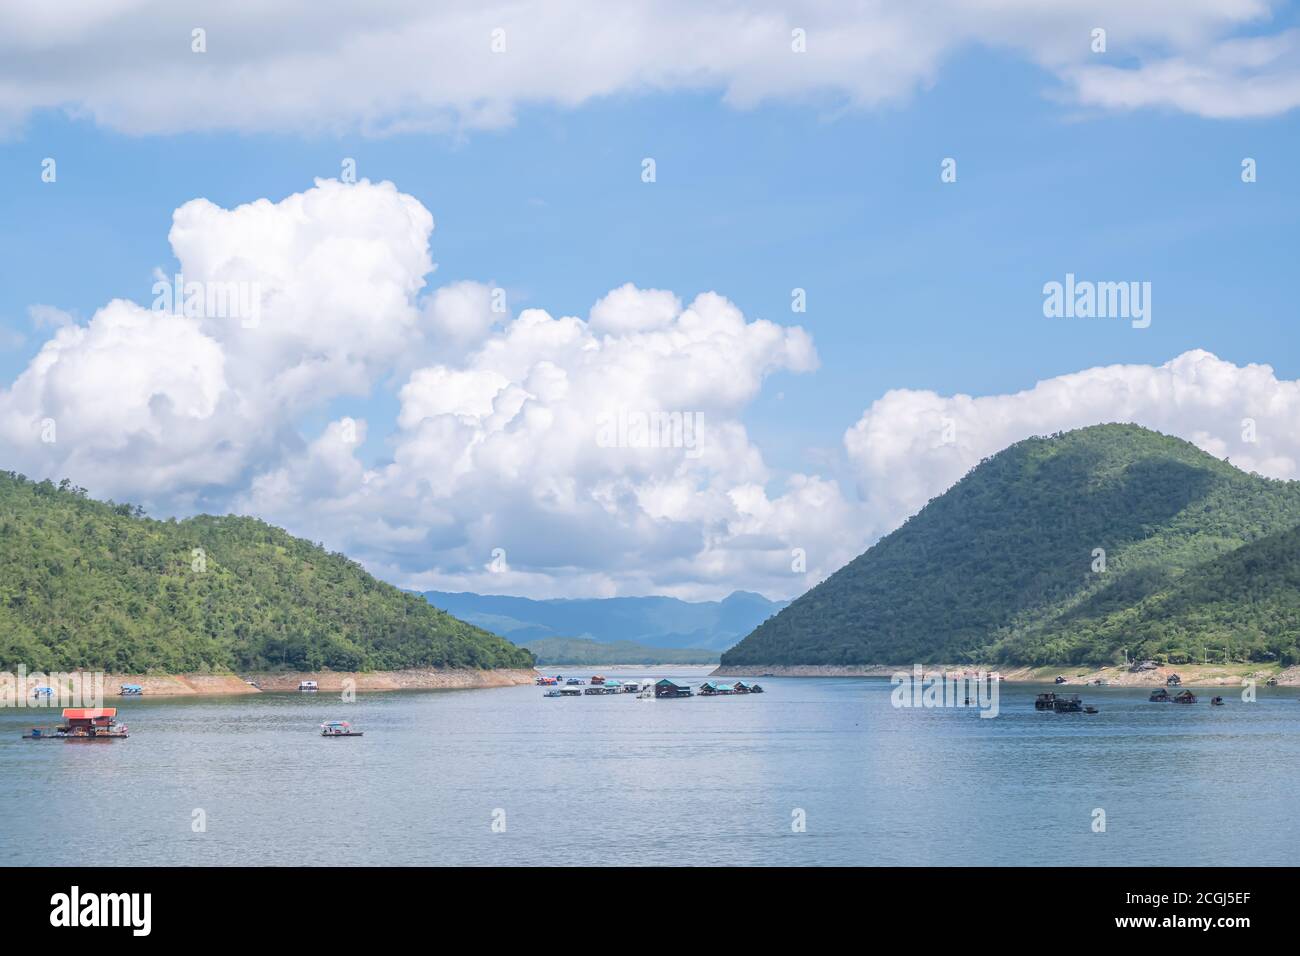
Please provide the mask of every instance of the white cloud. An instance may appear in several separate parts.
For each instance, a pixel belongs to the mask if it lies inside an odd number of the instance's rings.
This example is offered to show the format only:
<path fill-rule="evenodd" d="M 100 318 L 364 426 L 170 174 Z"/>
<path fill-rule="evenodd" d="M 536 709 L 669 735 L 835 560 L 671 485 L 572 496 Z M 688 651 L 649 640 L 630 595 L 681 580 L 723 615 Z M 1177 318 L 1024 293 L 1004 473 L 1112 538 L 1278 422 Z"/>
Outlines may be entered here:
<path fill-rule="evenodd" d="M 384 131 L 490 127 L 510 123 L 519 104 L 542 102 L 571 107 L 600 96 L 667 90 L 717 90 L 739 108 L 774 99 L 830 98 L 837 103 L 868 107 L 901 98 L 936 82 L 947 59 L 975 45 L 1007 50 L 1077 84 L 1086 101 L 1124 108 L 1148 104 L 1121 86 L 1150 79 L 1167 90 L 1161 102 L 1194 112 L 1220 116 L 1235 91 L 1265 93 L 1258 102 L 1239 101 L 1239 111 L 1290 109 L 1291 97 L 1274 89 L 1295 73 L 1286 63 L 1248 65 L 1254 81 L 1244 88 L 1231 51 L 1213 52 L 1237 30 L 1266 28 L 1275 2 L 1265 0 L 1056 0 L 938 0 L 921 4 L 829 4 L 811 0 L 754 0 L 745 4 L 697 0 L 631 0 L 613 9 L 594 0 L 525 3 L 495 0 L 469 5 L 434 5 L 412 0 L 373 5 L 286 0 L 275 5 L 234 3 L 217 6 L 162 0 L 60 3 L 55 17 L 39 3 L 0 6 L 0 119 L 15 123 L 37 108 L 62 108 L 131 134 L 215 130 Z M 1132 69 L 1104 71 L 1089 47 L 1091 29 L 1107 28 L 1109 58 L 1137 61 Z M 1181 63 L 1216 63 L 1194 80 L 1168 75 Z M 191 30 L 206 29 L 207 53 L 191 53 Z M 794 29 L 807 31 L 806 53 L 791 52 Z M 504 52 L 492 52 L 493 30 L 504 30 Z"/>
<path fill-rule="evenodd" d="M 1235 39 L 1183 55 L 1158 58 L 1130 69 L 1099 65 L 1086 66 L 1067 72 L 1081 103 L 1112 109 L 1162 107 L 1191 112 L 1213 118 L 1264 117 L 1279 115 L 1300 106 L 1300 30 L 1290 30 L 1277 35 Z"/>
<path fill-rule="evenodd" d="M 1198 349 L 1183 354 L 1161 366 L 1119 365 L 1093 368 L 1039 382 L 1031 389 L 1013 394 L 976 397 L 904 389 L 892 390 L 873 403 L 843 437 L 875 535 L 884 534 L 954 483 L 982 459 L 1023 438 L 1107 422 L 1130 422 L 1181 437 L 1245 470 L 1275 478 L 1300 479 L 1300 382 L 1278 379 L 1269 365 L 1236 366 Z M 1244 440 L 1246 419 L 1254 421 L 1254 442 Z"/>
<path fill-rule="evenodd" d="M 101 308 L 85 326 L 67 323 L 57 310 L 34 308 L 33 317 L 58 329 L 10 388 L 0 391 L 0 436 L 8 443 L 10 466 L 32 474 L 72 476 L 98 494 L 133 497 L 165 510 L 220 499 L 251 468 L 303 445 L 294 429 L 301 415 L 341 395 L 367 395 L 377 380 L 418 351 L 422 336 L 417 296 L 432 265 L 427 247 L 433 219 L 420 203 L 387 184 L 321 182 L 276 204 L 263 200 L 228 211 L 197 199 L 175 210 L 170 238 L 184 283 L 206 290 L 240 288 L 254 296 L 259 306 L 254 325 L 227 310 L 177 314 L 171 276 L 150 290 L 152 309 L 120 299 Z M 49 441 L 45 420 L 54 421 L 56 440 Z"/>
<path fill-rule="evenodd" d="M 0 398 L 0 437 L 7 449 L 6 465 L 36 477 L 70 478 L 98 495 L 143 502 L 157 514 L 207 510 L 252 513 L 361 559 L 372 569 L 403 585 L 552 595 L 661 593 L 713 598 L 738 586 L 789 597 L 816 583 L 957 480 L 981 459 L 1027 436 L 1111 421 L 1132 421 L 1189 439 L 1214 454 L 1273 477 L 1300 477 L 1300 383 L 1278 379 L 1267 365 L 1238 366 L 1195 350 L 1160 366 L 1108 366 L 1048 379 L 1021 393 L 978 397 L 902 389 L 881 395 L 844 435 L 845 454 L 858 482 L 857 497 L 818 473 L 775 478 L 744 426 L 744 415 L 771 375 L 815 371 L 818 355 L 806 330 L 748 318 L 727 298 L 708 291 L 685 303 L 672 292 L 620 286 L 595 302 L 586 318 L 531 309 L 492 323 L 482 311 L 485 286 L 458 282 L 426 295 L 432 216 L 389 184 L 320 182 L 301 194 L 224 211 L 201 199 L 177 209 L 170 237 L 186 281 L 257 283 L 261 315 L 252 328 L 229 316 L 175 314 L 116 299 L 82 325 L 48 314 L 49 339 Z M 338 418 L 337 406 L 391 381 L 399 406 L 392 422 Z M 362 448 L 373 435 L 387 442 L 391 457 L 377 464 Z M 305 439 L 304 421 L 329 411 L 336 420 Z M 1246 441 L 1244 419 L 1253 419 L 1255 441 Z"/>

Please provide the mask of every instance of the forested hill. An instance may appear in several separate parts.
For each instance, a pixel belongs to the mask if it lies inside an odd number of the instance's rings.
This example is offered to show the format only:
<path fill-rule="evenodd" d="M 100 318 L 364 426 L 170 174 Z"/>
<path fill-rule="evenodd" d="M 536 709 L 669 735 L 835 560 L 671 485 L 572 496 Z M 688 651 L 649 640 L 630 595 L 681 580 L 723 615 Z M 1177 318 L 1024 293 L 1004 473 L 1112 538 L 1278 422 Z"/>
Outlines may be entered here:
<path fill-rule="evenodd" d="M 1300 663 L 1300 483 L 1272 480 L 1245 473 L 1186 442 L 1132 425 L 1102 425 L 1014 444 L 981 464 L 891 534 L 762 625 L 722 657 L 724 666 L 767 664 L 896 664 L 914 662 L 1036 664 L 1102 664 L 1147 657 L 1182 663 L 1203 658 Z M 1105 549 L 1105 570 L 1101 570 L 1095 549 Z"/>
<path fill-rule="evenodd" d="M 67 483 L 33 482 L 13 473 L 0 473 L 0 670 L 23 664 L 30 670 L 102 669 L 122 673 L 222 670 L 373 670 L 427 666 L 483 668 L 532 666 L 531 653 L 437 609 L 418 596 L 375 579 L 354 562 L 253 518 L 201 516 L 181 521 L 149 519 L 131 505 L 98 502 Z"/>

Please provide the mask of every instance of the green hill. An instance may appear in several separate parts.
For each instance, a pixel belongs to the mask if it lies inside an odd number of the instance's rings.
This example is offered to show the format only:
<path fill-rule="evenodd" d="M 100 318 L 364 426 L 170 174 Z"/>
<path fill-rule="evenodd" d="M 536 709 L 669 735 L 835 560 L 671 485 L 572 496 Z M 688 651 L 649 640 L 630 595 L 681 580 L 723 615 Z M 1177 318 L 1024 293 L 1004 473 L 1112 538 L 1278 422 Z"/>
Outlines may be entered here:
<path fill-rule="evenodd" d="M 1102 425 L 1020 442 L 987 459 L 891 534 L 763 624 L 722 657 L 723 665 L 908 663 L 1101 664 L 1148 656 L 1179 663 L 1211 657 L 1294 663 L 1300 659 L 1300 485 L 1245 473 L 1186 442 L 1132 425 Z M 1105 572 L 1093 571 L 1097 548 L 1105 549 Z"/>
<path fill-rule="evenodd" d="M 529 641 L 522 645 L 534 654 L 539 665 L 681 664 L 713 664 L 719 661 L 719 651 L 705 649 L 652 647 L 629 641 L 599 642 L 592 639 L 548 637 Z"/>
<path fill-rule="evenodd" d="M 148 519 L 132 505 L 97 502 L 67 483 L 33 482 L 13 473 L 0 473 L 0 668 L 12 670 L 21 663 L 31 670 L 102 669 L 122 673 L 222 670 L 384 670 L 420 666 L 487 668 L 532 666 L 531 653 L 433 607 L 422 598 L 375 579 L 353 561 L 252 518 L 201 516 L 181 521 Z"/>

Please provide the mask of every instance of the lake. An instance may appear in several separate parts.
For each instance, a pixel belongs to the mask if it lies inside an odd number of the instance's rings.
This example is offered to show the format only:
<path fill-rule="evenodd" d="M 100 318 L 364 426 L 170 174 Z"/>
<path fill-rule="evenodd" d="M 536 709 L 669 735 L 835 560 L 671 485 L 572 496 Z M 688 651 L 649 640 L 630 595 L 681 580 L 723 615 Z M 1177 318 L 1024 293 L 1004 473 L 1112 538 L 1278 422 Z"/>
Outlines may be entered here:
<path fill-rule="evenodd" d="M 999 717 L 982 720 L 975 709 L 893 708 L 888 679 L 766 678 L 762 695 L 639 702 L 633 695 L 548 700 L 538 687 L 362 694 L 350 705 L 333 695 L 275 694 L 231 698 L 110 700 L 132 732 L 129 740 L 85 743 L 22 741 L 26 727 L 53 722 L 48 712 L 0 710 L 0 851 L 8 865 L 165 864 L 477 864 L 1250 865 L 1291 863 L 1300 837 L 1300 701 L 1294 688 L 1261 688 L 1255 703 L 1242 703 L 1238 689 L 1197 688 L 1197 705 L 1154 704 L 1140 688 L 1069 688 L 1100 708 L 1098 715 L 1044 713 L 1033 710 L 1034 686 L 1002 684 Z M 328 740 L 317 735 L 321 720 L 350 719 L 365 737 Z M 1096 809 L 1105 812 L 1105 832 L 1093 832 Z M 1225 708 L 1208 705 L 1215 692 L 1229 697 Z M 196 811 L 201 811 L 207 829 L 195 833 Z"/>

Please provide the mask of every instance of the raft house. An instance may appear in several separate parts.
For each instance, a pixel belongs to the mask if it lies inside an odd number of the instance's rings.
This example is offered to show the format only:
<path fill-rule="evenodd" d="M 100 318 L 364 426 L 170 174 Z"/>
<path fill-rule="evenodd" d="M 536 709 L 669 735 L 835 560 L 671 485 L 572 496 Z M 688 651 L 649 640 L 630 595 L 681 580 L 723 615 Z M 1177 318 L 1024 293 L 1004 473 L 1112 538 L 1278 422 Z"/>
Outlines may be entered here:
<path fill-rule="evenodd" d="M 23 735 L 25 739 L 55 739 L 76 740 L 99 739 L 125 739 L 128 735 L 127 726 L 116 724 L 116 708 L 66 708 L 62 710 L 63 724 L 55 728 L 34 727 L 30 734 Z"/>
<path fill-rule="evenodd" d="M 693 693 L 690 687 L 667 678 L 663 678 L 654 684 L 656 699 L 691 697 Z"/>

